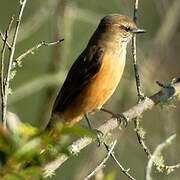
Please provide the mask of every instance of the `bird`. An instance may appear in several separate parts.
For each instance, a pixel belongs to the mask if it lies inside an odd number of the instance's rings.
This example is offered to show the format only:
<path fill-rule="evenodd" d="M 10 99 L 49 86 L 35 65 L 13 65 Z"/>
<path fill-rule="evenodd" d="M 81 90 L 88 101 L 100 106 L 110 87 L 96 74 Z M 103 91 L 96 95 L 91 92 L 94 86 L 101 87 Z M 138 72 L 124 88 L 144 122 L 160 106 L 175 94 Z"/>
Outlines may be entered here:
<path fill-rule="evenodd" d="M 102 107 L 112 95 L 117 87 L 122 77 L 123 72 L 125 67 L 126 57 L 126 53 L 127 45 L 132 38 L 133 34 L 142 33 L 146 32 L 142 29 L 139 29 L 133 20 L 129 17 L 125 15 L 117 14 L 109 14 L 102 18 L 97 28 L 90 39 L 87 45 L 80 55 L 75 61 L 71 67 L 61 88 L 56 98 L 52 109 L 51 118 L 47 126 L 48 129 L 56 125 L 56 123 L 60 121 L 68 125 L 68 126 L 72 126 L 80 121 L 84 116 L 97 110 L 103 110 L 107 112 L 112 112 L 107 110 Z"/>

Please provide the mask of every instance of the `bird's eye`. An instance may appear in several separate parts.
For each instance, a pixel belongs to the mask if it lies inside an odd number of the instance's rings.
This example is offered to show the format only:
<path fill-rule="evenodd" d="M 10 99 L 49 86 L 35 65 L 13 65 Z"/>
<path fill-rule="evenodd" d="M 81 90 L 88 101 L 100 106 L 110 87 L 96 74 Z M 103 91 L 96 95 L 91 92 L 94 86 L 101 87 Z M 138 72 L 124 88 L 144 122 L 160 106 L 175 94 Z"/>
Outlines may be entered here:
<path fill-rule="evenodd" d="M 124 25 L 120 24 L 122 25 L 116 24 L 115 24 L 118 28 L 127 32 L 128 32 L 132 31 L 131 27 Z"/>
<path fill-rule="evenodd" d="M 131 31 L 131 28 L 127 26 L 123 26 L 123 29 L 128 32 Z"/>

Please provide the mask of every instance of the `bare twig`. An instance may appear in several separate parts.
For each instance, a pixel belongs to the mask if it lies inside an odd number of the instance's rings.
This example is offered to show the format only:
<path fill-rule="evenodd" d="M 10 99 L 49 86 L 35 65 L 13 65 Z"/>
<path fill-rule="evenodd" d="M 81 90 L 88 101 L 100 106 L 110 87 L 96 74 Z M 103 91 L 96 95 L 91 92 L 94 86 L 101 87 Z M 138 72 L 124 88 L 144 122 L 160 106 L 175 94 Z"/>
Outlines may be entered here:
<path fill-rule="evenodd" d="M 10 50 L 9 60 L 8 63 L 7 72 L 5 80 L 5 84 L 4 87 L 5 85 L 4 94 L 4 111 L 2 112 L 3 114 L 3 125 L 6 129 L 6 122 L 7 124 L 6 120 L 7 104 L 7 99 L 9 87 L 9 83 L 10 79 L 11 71 L 14 55 L 15 50 L 16 46 L 16 43 L 18 32 L 20 25 L 20 24 L 22 17 L 23 12 L 26 4 L 26 0 L 20 0 L 20 8 L 18 18 L 16 24 L 16 26 L 13 38 L 11 47 L 13 47 Z"/>
<path fill-rule="evenodd" d="M 129 179 L 134 180 L 136 179 L 130 175 L 129 172 L 130 169 L 125 169 L 120 163 L 117 159 L 114 153 L 112 152 L 110 155 L 112 158 L 116 163 L 121 170 Z M 104 144 L 108 152 L 110 151 L 109 146 L 108 146 L 105 144 Z"/>
<path fill-rule="evenodd" d="M 132 180 L 136 180 L 129 174 L 129 170 L 126 170 L 117 159 L 114 153 L 110 153 L 110 155 L 116 164 L 117 164 L 120 169 L 126 176 Z M 110 148 L 106 143 L 104 140 L 103 144 L 107 151 L 107 154 L 109 154 L 110 150 Z M 86 114 L 85 117 L 87 121 L 89 128 L 89 129 L 93 129 L 89 120 Z M 101 139 L 97 136 L 98 141 L 101 142 Z"/>
<path fill-rule="evenodd" d="M 89 179 L 96 174 L 99 170 L 104 168 L 105 166 L 105 164 L 113 152 L 114 149 L 117 142 L 117 140 L 115 140 L 110 147 L 110 149 L 108 149 L 108 152 L 106 156 L 100 164 L 90 173 L 84 178 L 84 180 L 88 180 Z"/>
<path fill-rule="evenodd" d="M 14 60 L 15 63 L 20 64 L 21 60 L 27 56 L 27 55 L 32 54 L 37 50 L 43 46 L 51 46 L 56 45 L 65 40 L 63 39 L 59 39 L 59 40 L 52 42 L 47 42 L 43 41 L 41 42 L 29 49 L 25 52 L 19 56 L 19 57 Z"/>
<path fill-rule="evenodd" d="M 145 179 L 148 180 L 152 180 L 151 175 L 152 168 L 154 163 L 156 163 L 156 160 L 159 155 L 165 147 L 166 147 L 175 139 L 176 135 L 175 133 L 174 135 L 172 135 L 162 143 L 157 146 L 157 147 L 151 156 L 149 160 L 147 165 Z M 180 168 L 180 163 L 176 164 L 177 165 L 167 166 L 162 163 L 161 165 L 161 163 L 156 165 L 160 167 L 159 168 L 167 170 L 170 172 L 172 172 L 174 169 L 179 168 Z"/>
<path fill-rule="evenodd" d="M 134 33 L 132 40 L 132 49 L 133 61 L 134 69 L 136 84 L 138 97 L 139 99 L 139 101 L 143 99 L 144 97 L 143 93 L 141 91 L 140 79 L 138 71 L 137 58 L 136 54 L 137 50 L 136 45 L 136 36 Z M 138 14 L 138 10 L 139 0 L 134 0 L 134 14 L 133 19 L 136 24 L 137 24 Z"/>
<path fill-rule="evenodd" d="M 5 37 L 4 38 L 2 34 L 3 40 L 4 41 L 1 53 L 1 98 L 2 104 L 1 102 L 2 106 L 2 123 L 4 122 L 5 116 L 5 112 L 4 114 L 6 106 L 5 97 L 5 84 L 4 80 L 6 79 L 4 79 L 5 75 L 4 77 L 5 72 L 4 70 L 5 66 L 4 59 L 5 61 L 4 57 L 5 59 L 4 55 L 5 56 L 6 45 L 8 44 L 7 39 L 8 41 L 9 32 L 13 22 L 14 18 L 12 17 L 8 26 L 5 33 Z M 10 47 L 9 51 L 11 49 Z"/>
<path fill-rule="evenodd" d="M 136 84 L 138 99 L 138 103 L 144 98 L 144 94 L 141 91 L 140 77 L 139 77 L 137 61 L 137 57 L 136 52 L 137 54 L 136 41 L 136 36 L 134 33 L 132 40 L 132 49 L 133 61 L 134 69 Z M 140 144 L 147 155 L 149 158 L 150 154 L 150 151 L 148 147 L 146 145 L 144 141 L 144 139 L 141 134 L 140 131 L 141 133 L 140 129 L 143 129 L 140 126 L 140 119 L 137 119 L 140 117 L 136 117 L 138 118 L 135 118 L 134 122 L 135 126 L 135 130 L 138 140 L 139 144 Z M 137 24 L 138 16 L 138 12 L 139 0 L 134 0 L 134 14 L 133 19 L 136 24 Z"/>
<path fill-rule="evenodd" d="M 180 82 L 178 82 L 173 85 L 172 85 L 168 88 L 164 88 L 160 91 L 148 98 L 146 98 L 143 100 L 138 104 L 123 113 L 124 117 L 128 120 L 129 124 L 135 118 L 141 115 L 146 111 L 151 109 L 157 104 L 168 100 L 171 98 L 176 96 L 180 94 Z M 68 147 L 69 151 L 73 156 L 73 154 L 77 154 L 79 152 L 84 148 L 94 141 L 95 140 L 89 137 L 83 137 L 74 142 L 73 144 Z M 69 157 L 69 156 L 65 154 L 61 154 L 57 159 L 51 162 L 50 162 L 44 166 L 44 171 L 47 172 L 53 172 L 65 162 Z M 105 135 L 116 128 L 119 127 L 119 124 L 116 118 L 111 118 L 98 128 L 98 130 L 99 130 Z"/>
<path fill-rule="evenodd" d="M 148 148 L 144 140 L 145 136 L 144 138 L 145 134 L 144 133 L 144 128 L 143 130 L 141 126 L 140 128 L 140 120 L 136 118 L 134 122 L 135 124 L 135 130 L 138 140 L 139 143 L 143 149 L 147 156 L 149 158 L 151 155 L 150 149 Z"/>
<path fill-rule="evenodd" d="M 0 30 L 0 35 L 3 42 L 4 42 L 6 38 Z M 11 45 L 7 42 L 9 41 L 6 41 L 6 46 L 7 44 L 8 49 L 11 49 Z"/>

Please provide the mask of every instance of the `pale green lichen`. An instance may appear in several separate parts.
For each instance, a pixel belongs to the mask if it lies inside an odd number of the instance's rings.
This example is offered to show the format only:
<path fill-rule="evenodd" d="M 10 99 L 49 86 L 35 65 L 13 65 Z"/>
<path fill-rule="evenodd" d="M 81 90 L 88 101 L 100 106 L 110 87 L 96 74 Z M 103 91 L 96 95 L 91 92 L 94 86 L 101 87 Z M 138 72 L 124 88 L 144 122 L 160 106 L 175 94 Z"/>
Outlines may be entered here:
<path fill-rule="evenodd" d="M 72 144 L 70 152 L 72 155 L 78 155 L 79 151 L 80 153 L 79 146 L 76 144 Z"/>
<path fill-rule="evenodd" d="M 174 170 L 175 169 L 170 167 L 166 169 L 166 175 L 168 175 L 174 171 Z"/>
<path fill-rule="evenodd" d="M 55 176 L 55 171 L 53 170 L 47 169 L 49 170 L 45 170 L 43 173 L 43 177 L 46 178 L 53 178 L 51 177 Z"/>
<path fill-rule="evenodd" d="M 22 67 L 22 60 L 18 60 L 17 62 L 17 66 L 20 67 Z"/>
<path fill-rule="evenodd" d="M 146 131 L 141 127 L 139 127 L 134 130 L 137 132 L 141 139 L 145 139 Z"/>
<path fill-rule="evenodd" d="M 11 71 L 10 76 L 10 81 L 13 80 L 17 72 L 15 69 Z"/>
<path fill-rule="evenodd" d="M 164 159 L 162 155 L 160 154 L 156 156 L 154 162 L 154 164 L 156 168 L 158 171 L 159 172 L 163 172 L 163 167 L 165 166 L 164 163 Z"/>

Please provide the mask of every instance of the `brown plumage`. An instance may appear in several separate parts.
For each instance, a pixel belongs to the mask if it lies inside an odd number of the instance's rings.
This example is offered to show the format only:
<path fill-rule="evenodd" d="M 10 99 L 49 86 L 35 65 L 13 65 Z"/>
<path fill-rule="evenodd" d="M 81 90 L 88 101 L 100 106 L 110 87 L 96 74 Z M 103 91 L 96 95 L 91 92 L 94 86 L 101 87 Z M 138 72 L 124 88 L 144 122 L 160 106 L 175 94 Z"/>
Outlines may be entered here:
<path fill-rule="evenodd" d="M 55 124 L 57 120 L 62 120 L 66 123 L 72 125 L 78 122 L 82 119 L 84 115 L 102 107 L 105 102 L 109 99 L 114 92 L 122 76 L 125 64 L 126 56 L 126 47 L 131 38 L 133 33 L 143 32 L 142 30 L 138 29 L 134 22 L 128 17 L 123 15 L 116 14 L 112 14 L 104 17 L 101 21 L 97 29 L 92 36 L 86 48 L 73 64 L 59 93 L 55 101 L 50 122 L 49 121 L 48 128 Z"/>

